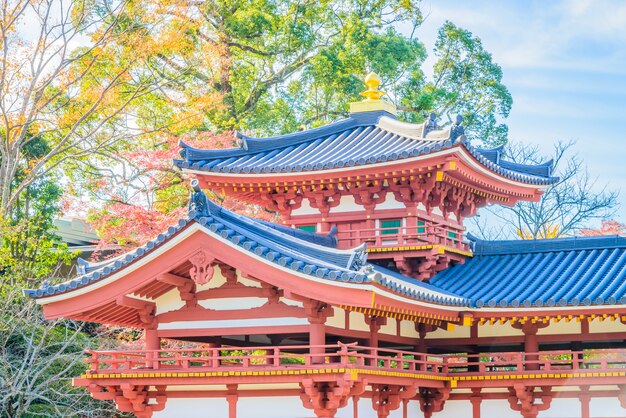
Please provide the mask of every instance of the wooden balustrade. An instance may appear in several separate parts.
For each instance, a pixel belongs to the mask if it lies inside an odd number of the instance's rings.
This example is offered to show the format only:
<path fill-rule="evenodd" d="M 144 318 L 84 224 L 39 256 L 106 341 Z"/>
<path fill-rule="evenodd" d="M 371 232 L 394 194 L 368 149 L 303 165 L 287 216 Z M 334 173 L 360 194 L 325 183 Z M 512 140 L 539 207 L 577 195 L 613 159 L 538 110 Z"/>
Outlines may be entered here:
<path fill-rule="evenodd" d="M 467 250 L 468 246 L 463 240 L 463 230 L 453 228 L 443 225 L 435 225 L 429 224 L 424 226 L 412 227 L 399 226 L 395 227 L 355 229 L 348 231 L 338 232 L 337 237 L 340 242 L 348 241 L 350 246 L 358 245 L 364 242 L 373 247 L 382 247 L 390 245 L 408 245 L 435 244 Z"/>
<path fill-rule="evenodd" d="M 453 376 L 528 373 L 529 365 L 536 365 L 535 372 L 574 370 L 613 371 L 617 369 L 626 369 L 626 350 L 550 351 L 534 353 L 506 352 L 496 353 L 435 355 L 379 348 L 375 350 L 354 343 L 318 346 L 242 347 L 227 347 L 179 350 L 113 351 L 86 351 L 91 356 L 84 360 L 90 364 L 90 373 L 122 372 L 126 373 L 141 372 L 147 369 L 172 371 L 205 370 L 293 369 L 327 368 L 331 366 L 414 372 Z M 311 358 L 323 356 L 323 363 L 313 362 Z M 323 349 L 323 355 L 318 352 Z"/>

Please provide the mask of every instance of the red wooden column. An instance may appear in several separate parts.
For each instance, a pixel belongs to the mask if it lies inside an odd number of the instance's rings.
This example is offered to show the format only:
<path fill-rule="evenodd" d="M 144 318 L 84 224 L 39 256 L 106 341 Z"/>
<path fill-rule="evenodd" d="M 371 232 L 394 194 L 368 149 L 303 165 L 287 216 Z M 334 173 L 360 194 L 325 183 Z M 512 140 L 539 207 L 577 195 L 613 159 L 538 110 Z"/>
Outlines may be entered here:
<path fill-rule="evenodd" d="M 417 206 L 407 206 L 408 213 L 406 218 L 406 235 L 410 236 L 412 237 L 409 242 L 405 242 L 405 244 L 413 244 L 418 242 L 418 239 L 414 237 L 416 237 L 418 230 L 418 225 L 417 227 L 418 219 L 416 215 L 417 213 Z"/>
<path fill-rule="evenodd" d="M 159 362 L 153 360 L 159 357 L 159 353 L 153 351 L 160 350 L 160 339 L 158 333 L 156 329 L 146 329 L 144 335 L 144 342 L 145 350 L 148 351 L 147 356 L 146 355 L 148 362 L 147 367 L 155 368 L 159 368 Z"/>
<path fill-rule="evenodd" d="M 365 322 L 369 325 L 370 329 L 370 333 L 368 341 L 368 346 L 372 348 L 371 352 L 370 354 L 374 357 L 377 355 L 378 351 L 377 349 L 379 345 L 379 331 L 381 327 L 386 324 L 386 317 L 370 316 L 365 316 Z M 371 358 L 368 364 L 375 364 L 376 360 Z"/>
<path fill-rule="evenodd" d="M 481 418 L 481 409 L 482 397 L 480 394 L 482 389 L 478 388 L 473 388 L 472 390 L 472 394 L 470 397 L 470 401 L 472 405 L 472 418 Z"/>
<path fill-rule="evenodd" d="M 590 418 L 590 402 L 591 396 L 588 390 L 588 387 L 581 387 L 581 391 L 579 394 L 579 399 L 581 403 L 581 418 Z"/>
<path fill-rule="evenodd" d="M 214 342 L 209 343 L 205 344 L 211 349 L 210 351 L 212 359 L 211 362 L 212 367 L 218 368 L 221 364 L 220 353 L 220 351 L 214 349 L 221 347 L 221 338 L 218 337 Z"/>
<path fill-rule="evenodd" d="M 309 344 L 316 347 L 311 347 L 311 362 L 314 364 L 320 364 L 325 362 L 325 348 L 323 347 L 326 343 L 325 324 L 327 317 L 332 311 L 325 303 L 311 300 L 305 302 L 305 309 L 307 313 L 307 317 L 309 324 Z"/>
<path fill-rule="evenodd" d="M 238 385 L 234 384 L 227 385 L 227 390 L 226 399 L 228 403 L 229 407 L 229 413 L 228 418 L 237 418 L 237 406 L 238 396 L 237 389 Z"/>
<path fill-rule="evenodd" d="M 315 346 L 323 346 L 325 343 L 325 318 L 321 318 L 309 318 L 309 339 L 310 345 Z M 325 351 L 323 347 L 311 347 L 311 354 L 316 355 L 311 357 L 312 363 L 317 364 L 324 362 L 324 351 Z"/>
<path fill-rule="evenodd" d="M 431 330 L 430 327 L 425 324 L 421 323 L 416 323 L 415 326 L 417 333 L 418 331 L 419 337 L 418 342 L 416 346 L 416 352 L 421 353 L 419 356 L 419 360 L 426 362 L 427 358 L 427 348 L 426 337 L 427 333 Z M 417 365 L 419 370 L 426 370 L 426 363 Z"/>
<path fill-rule="evenodd" d="M 544 328 L 548 325 L 541 322 L 532 323 L 530 321 L 523 324 L 515 324 L 514 327 L 522 330 L 524 334 L 524 349 L 525 353 L 539 353 L 539 345 L 537 337 L 537 333 L 540 328 Z M 534 361 L 538 360 L 538 354 L 526 354 L 526 361 Z M 526 365 L 526 370 L 538 370 L 540 364 L 536 363 Z"/>
<path fill-rule="evenodd" d="M 160 348 L 160 339 L 158 335 L 158 333 L 156 329 L 146 329 L 145 332 L 144 336 L 145 342 L 144 340 L 146 350 L 159 350 Z"/>

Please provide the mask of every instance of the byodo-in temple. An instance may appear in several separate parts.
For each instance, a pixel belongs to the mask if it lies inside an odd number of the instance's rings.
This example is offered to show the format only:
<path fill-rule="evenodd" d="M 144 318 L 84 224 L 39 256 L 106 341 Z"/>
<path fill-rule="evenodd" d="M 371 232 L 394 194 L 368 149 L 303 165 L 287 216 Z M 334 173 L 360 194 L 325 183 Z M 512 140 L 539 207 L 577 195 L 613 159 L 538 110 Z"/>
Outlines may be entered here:
<path fill-rule="evenodd" d="M 469 143 L 460 119 L 443 129 L 432 115 L 423 125 L 399 122 L 394 106 L 382 99 L 377 75 L 369 74 L 363 100 L 351 104 L 349 118 L 322 127 L 269 138 L 254 138 L 238 133 L 236 148 L 204 151 L 181 144 L 181 158 L 173 163 L 194 177 L 188 217 L 136 250 L 101 263 L 80 262 L 78 277 L 64 283 L 25 291 L 43 307 L 46 318 L 66 318 L 145 329 L 145 348 L 138 351 L 88 351 L 88 371 L 73 381 L 97 399 L 114 401 L 118 409 L 141 417 L 308 418 L 312 417 L 377 418 L 437 417 L 554 418 L 625 417 L 626 409 L 626 239 L 615 236 L 508 241 L 481 241 L 465 234 L 464 221 L 486 205 L 513 205 L 519 201 L 540 201 L 544 189 L 559 180 L 551 174 L 551 163 L 524 166 L 507 160 L 500 149 L 482 149 Z M 276 224 L 236 214 L 209 200 L 203 189 L 213 190 L 279 213 L 282 221 Z M 165 349 L 167 339 L 188 342 L 189 349 Z"/>

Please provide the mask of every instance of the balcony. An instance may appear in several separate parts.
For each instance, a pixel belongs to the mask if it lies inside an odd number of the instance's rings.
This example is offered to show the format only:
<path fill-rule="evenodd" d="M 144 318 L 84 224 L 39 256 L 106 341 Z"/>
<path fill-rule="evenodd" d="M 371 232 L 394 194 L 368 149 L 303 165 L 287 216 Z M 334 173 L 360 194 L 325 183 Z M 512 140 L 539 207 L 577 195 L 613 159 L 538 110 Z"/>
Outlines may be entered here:
<path fill-rule="evenodd" d="M 468 381 L 487 377 L 487 380 L 508 380 L 520 375 L 534 373 L 547 377 L 551 373 L 562 374 L 593 375 L 626 372 L 626 349 L 573 351 L 543 351 L 535 353 L 513 352 L 487 353 L 468 355 L 437 355 L 369 347 L 341 343 L 334 345 L 315 346 L 229 347 L 175 350 L 111 351 L 86 351 L 91 356 L 85 360 L 90 366 L 85 377 L 118 374 L 128 377 L 149 372 L 165 372 L 169 375 L 185 372 L 228 372 L 234 376 L 246 372 L 286 372 L 322 370 L 326 372 L 332 369 L 346 371 L 352 369 L 362 373 L 370 371 L 395 373 L 399 372 L 408 376 L 417 373 L 424 378 Z"/>
<path fill-rule="evenodd" d="M 340 248 L 351 248 L 366 242 L 368 248 L 404 247 L 405 248 L 417 247 L 427 245 L 439 245 L 463 251 L 469 251 L 468 244 L 463 241 L 464 236 L 463 229 L 459 228 L 453 228 L 449 226 L 441 224 L 428 224 L 410 228 L 405 226 L 395 226 L 381 227 L 370 229 L 357 229 L 346 231 L 338 232 L 337 237 Z"/>

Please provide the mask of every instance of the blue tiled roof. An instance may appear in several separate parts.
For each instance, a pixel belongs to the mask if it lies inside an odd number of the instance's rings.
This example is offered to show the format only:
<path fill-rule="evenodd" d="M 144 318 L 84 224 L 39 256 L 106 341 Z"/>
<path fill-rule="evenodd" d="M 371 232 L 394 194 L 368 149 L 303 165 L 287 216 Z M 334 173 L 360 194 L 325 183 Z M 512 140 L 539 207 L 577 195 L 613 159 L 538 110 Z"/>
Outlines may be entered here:
<path fill-rule="evenodd" d="M 237 133 L 239 148 L 208 150 L 195 149 L 181 142 L 181 160 L 175 160 L 174 164 L 180 168 L 211 172 L 255 174 L 264 173 L 282 173 L 310 171 L 356 166 L 404 159 L 427 154 L 449 148 L 459 143 L 467 149 L 471 155 L 488 168 L 506 177 L 522 182 L 541 185 L 550 184 L 559 179 L 551 177 L 551 162 L 535 166 L 512 163 L 501 159 L 502 148 L 487 150 L 472 146 L 462 134 L 462 127 L 456 125 L 445 129 L 437 129 L 427 121 L 423 124 L 409 124 L 398 121 L 388 113 L 379 111 L 353 114 L 347 119 L 318 128 L 270 138 L 253 138 Z"/>
<path fill-rule="evenodd" d="M 190 224 L 195 222 L 206 228 L 207 233 L 218 235 L 239 247 L 240 251 L 248 251 L 276 264 L 314 277 L 335 281 L 358 283 L 376 282 L 392 291 L 413 299 L 434 303 L 457 306 L 467 306 L 469 301 L 448 292 L 440 292 L 428 285 L 409 278 L 399 279 L 394 275 L 366 263 L 365 245 L 349 250 L 339 250 L 335 248 L 336 241 L 332 235 L 323 235 L 299 231 L 240 215 L 225 209 L 208 200 L 203 192 L 195 192 L 192 198 L 189 216 L 147 244 L 117 258 L 99 263 L 91 263 L 81 260 L 77 268 L 80 276 L 67 282 L 52 286 L 46 284 L 38 289 L 24 291 L 32 298 L 39 298 L 64 293 L 104 279 L 159 247 Z"/>
<path fill-rule="evenodd" d="M 475 307 L 529 307 L 576 306 L 626 304 L 626 238 L 616 236 L 582 237 L 543 240 L 493 241 L 474 241 L 474 257 L 441 272 L 430 280 L 430 284 L 440 289 L 469 298 Z"/>

